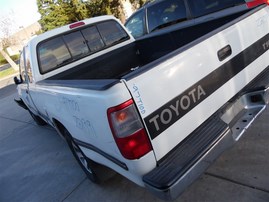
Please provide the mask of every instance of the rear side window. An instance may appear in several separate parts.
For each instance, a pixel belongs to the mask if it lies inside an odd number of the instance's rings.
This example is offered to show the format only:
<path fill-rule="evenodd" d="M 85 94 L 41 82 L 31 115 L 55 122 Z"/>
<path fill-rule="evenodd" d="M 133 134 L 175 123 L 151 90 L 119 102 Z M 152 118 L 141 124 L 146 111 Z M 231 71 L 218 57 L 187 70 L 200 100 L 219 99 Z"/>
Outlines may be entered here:
<path fill-rule="evenodd" d="M 95 52 L 100 50 L 105 47 L 105 45 L 96 27 L 94 26 L 87 28 L 81 31 L 83 35 L 86 40 L 87 44 L 90 49 L 91 52 Z"/>
<path fill-rule="evenodd" d="M 85 44 L 85 39 L 80 31 L 76 31 L 76 32 L 71 33 L 63 36 L 65 42 L 73 58 L 79 57 L 85 55 L 87 55 L 89 53 L 89 49 L 86 43 Z"/>
<path fill-rule="evenodd" d="M 51 39 L 48 41 L 44 42 L 38 46 L 39 65 L 41 73 L 45 73 L 55 69 L 62 64 L 63 64 L 67 61 L 72 59 L 72 57 L 62 37 L 58 37 Z"/>
<path fill-rule="evenodd" d="M 197 17 L 212 13 L 220 10 L 238 5 L 243 4 L 245 4 L 245 0 L 198 0 L 200 1 L 194 0 L 189 0 L 189 4 L 191 12 L 194 17 Z"/>
<path fill-rule="evenodd" d="M 148 26 L 149 32 L 153 31 L 160 28 L 179 22 L 187 20 L 187 15 L 184 0 L 166 0 L 151 6 L 147 9 L 148 22 Z"/>
<path fill-rule="evenodd" d="M 97 29 L 98 29 L 103 40 L 106 46 L 110 46 L 115 44 L 129 37 L 127 34 L 118 23 L 111 21 L 109 22 L 104 22 L 97 24 Z"/>
<path fill-rule="evenodd" d="M 113 45 L 129 39 L 129 36 L 121 26 L 115 21 L 110 20 L 110 21 L 103 22 L 78 30 L 52 38 L 40 43 L 37 48 L 38 58 L 40 73 L 43 74 L 56 69 L 62 66 L 87 56 L 96 52 L 100 51 Z"/>

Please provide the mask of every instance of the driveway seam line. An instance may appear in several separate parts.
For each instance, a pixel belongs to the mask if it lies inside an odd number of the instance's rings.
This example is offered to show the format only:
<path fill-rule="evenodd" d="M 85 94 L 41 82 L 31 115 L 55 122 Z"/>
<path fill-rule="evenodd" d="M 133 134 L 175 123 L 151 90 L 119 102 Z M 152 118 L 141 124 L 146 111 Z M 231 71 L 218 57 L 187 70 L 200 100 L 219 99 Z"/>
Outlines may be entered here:
<path fill-rule="evenodd" d="M 33 122 L 34 123 L 30 122 L 27 122 L 14 119 L 6 117 L 0 116 L 0 118 L 1 118 L 13 121 L 21 123 L 29 124 L 34 126 L 41 127 L 37 125 Z M 42 127 L 42 128 L 55 131 L 53 128 L 49 128 L 45 126 Z M 48 125 L 49 127 L 49 124 Z"/>
<path fill-rule="evenodd" d="M 67 198 L 68 200 L 68 197 L 72 195 L 72 193 L 73 193 L 77 190 L 79 186 L 85 182 L 87 180 L 88 180 L 86 176 L 72 191 L 63 199 L 60 201 L 64 202 Z"/>
<path fill-rule="evenodd" d="M 269 190 L 268 190 L 258 187 L 250 185 L 240 182 L 239 182 L 235 180 L 229 179 L 229 178 L 214 174 L 206 172 L 204 174 L 209 176 L 221 179 L 226 181 L 231 182 L 235 184 L 236 184 L 246 187 L 257 190 L 268 193 L 269 195 Z"/>

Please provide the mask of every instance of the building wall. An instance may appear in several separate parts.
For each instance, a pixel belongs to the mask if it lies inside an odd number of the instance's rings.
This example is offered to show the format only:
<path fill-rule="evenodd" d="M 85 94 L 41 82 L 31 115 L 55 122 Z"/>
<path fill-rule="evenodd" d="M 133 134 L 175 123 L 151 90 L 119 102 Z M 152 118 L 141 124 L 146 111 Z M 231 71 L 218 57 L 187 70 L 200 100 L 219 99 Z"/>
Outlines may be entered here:
<path fill-rule="evenodd" d="M 13 45 L 7 48 L 8 53 L 10 56 L 14 55 L 19 54 L 19 53 L 22 49 L 25 44 L 34 36 L 35 36 L 36 32 L 40 31 L 41 29 L 41 27 L 39 23 L 37 22 L 29 26 L 25 27 L 20 27 L 20 30 L 14 34 L 12 35 Z"/>

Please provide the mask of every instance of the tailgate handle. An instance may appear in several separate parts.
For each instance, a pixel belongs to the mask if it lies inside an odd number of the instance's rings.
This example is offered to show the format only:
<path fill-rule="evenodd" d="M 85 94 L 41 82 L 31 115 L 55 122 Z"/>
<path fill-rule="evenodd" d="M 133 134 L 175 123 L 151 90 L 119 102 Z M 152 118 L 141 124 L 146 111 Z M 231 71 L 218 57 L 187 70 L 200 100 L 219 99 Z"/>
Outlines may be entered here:
<path fill-rule="evenodd" d="M 224 59 L 228 57 L 232 54 L 232 50 L 230 45 L 228 45 L 218 51 L 217 53 L 219 61 L 223 61 Z"/>

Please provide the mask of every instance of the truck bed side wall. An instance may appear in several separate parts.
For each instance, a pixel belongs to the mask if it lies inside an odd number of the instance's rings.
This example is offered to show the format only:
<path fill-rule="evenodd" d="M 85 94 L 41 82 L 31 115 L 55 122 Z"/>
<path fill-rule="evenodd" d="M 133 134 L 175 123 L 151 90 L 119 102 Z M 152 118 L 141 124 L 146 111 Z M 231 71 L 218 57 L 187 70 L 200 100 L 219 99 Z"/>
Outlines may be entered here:
<path fill-rule="evenodd" d="M 140 66 L 140 60 L 137 54 L 136 43 L 132 43 L 105 54 L 88 61 L 80 65 L 68 70 L 49 78 L 49 80 L 69 80 L 104 79 L 109 79 L 114 78 L 112 79 L 120 78 L 123 73 L 129 72 L 131 68 L 136 68 L 134 67 Z"/>
<path fill-rule="evenodd" d="M 140 59 L 144 65 L 159 58 L 185 45 L 219 27 L 231 21 L 244 14 L 247 11 L 243 11 L 238 13 L 221 18 L 211 21 L 181 29 L 177 29 L 176 26 L 169 28 L 168 27 L 166 32 L 166 30 L 160 30 L 160 32 L 155 34 L 154 32 L 136 41 L 140 54 Z"/>

